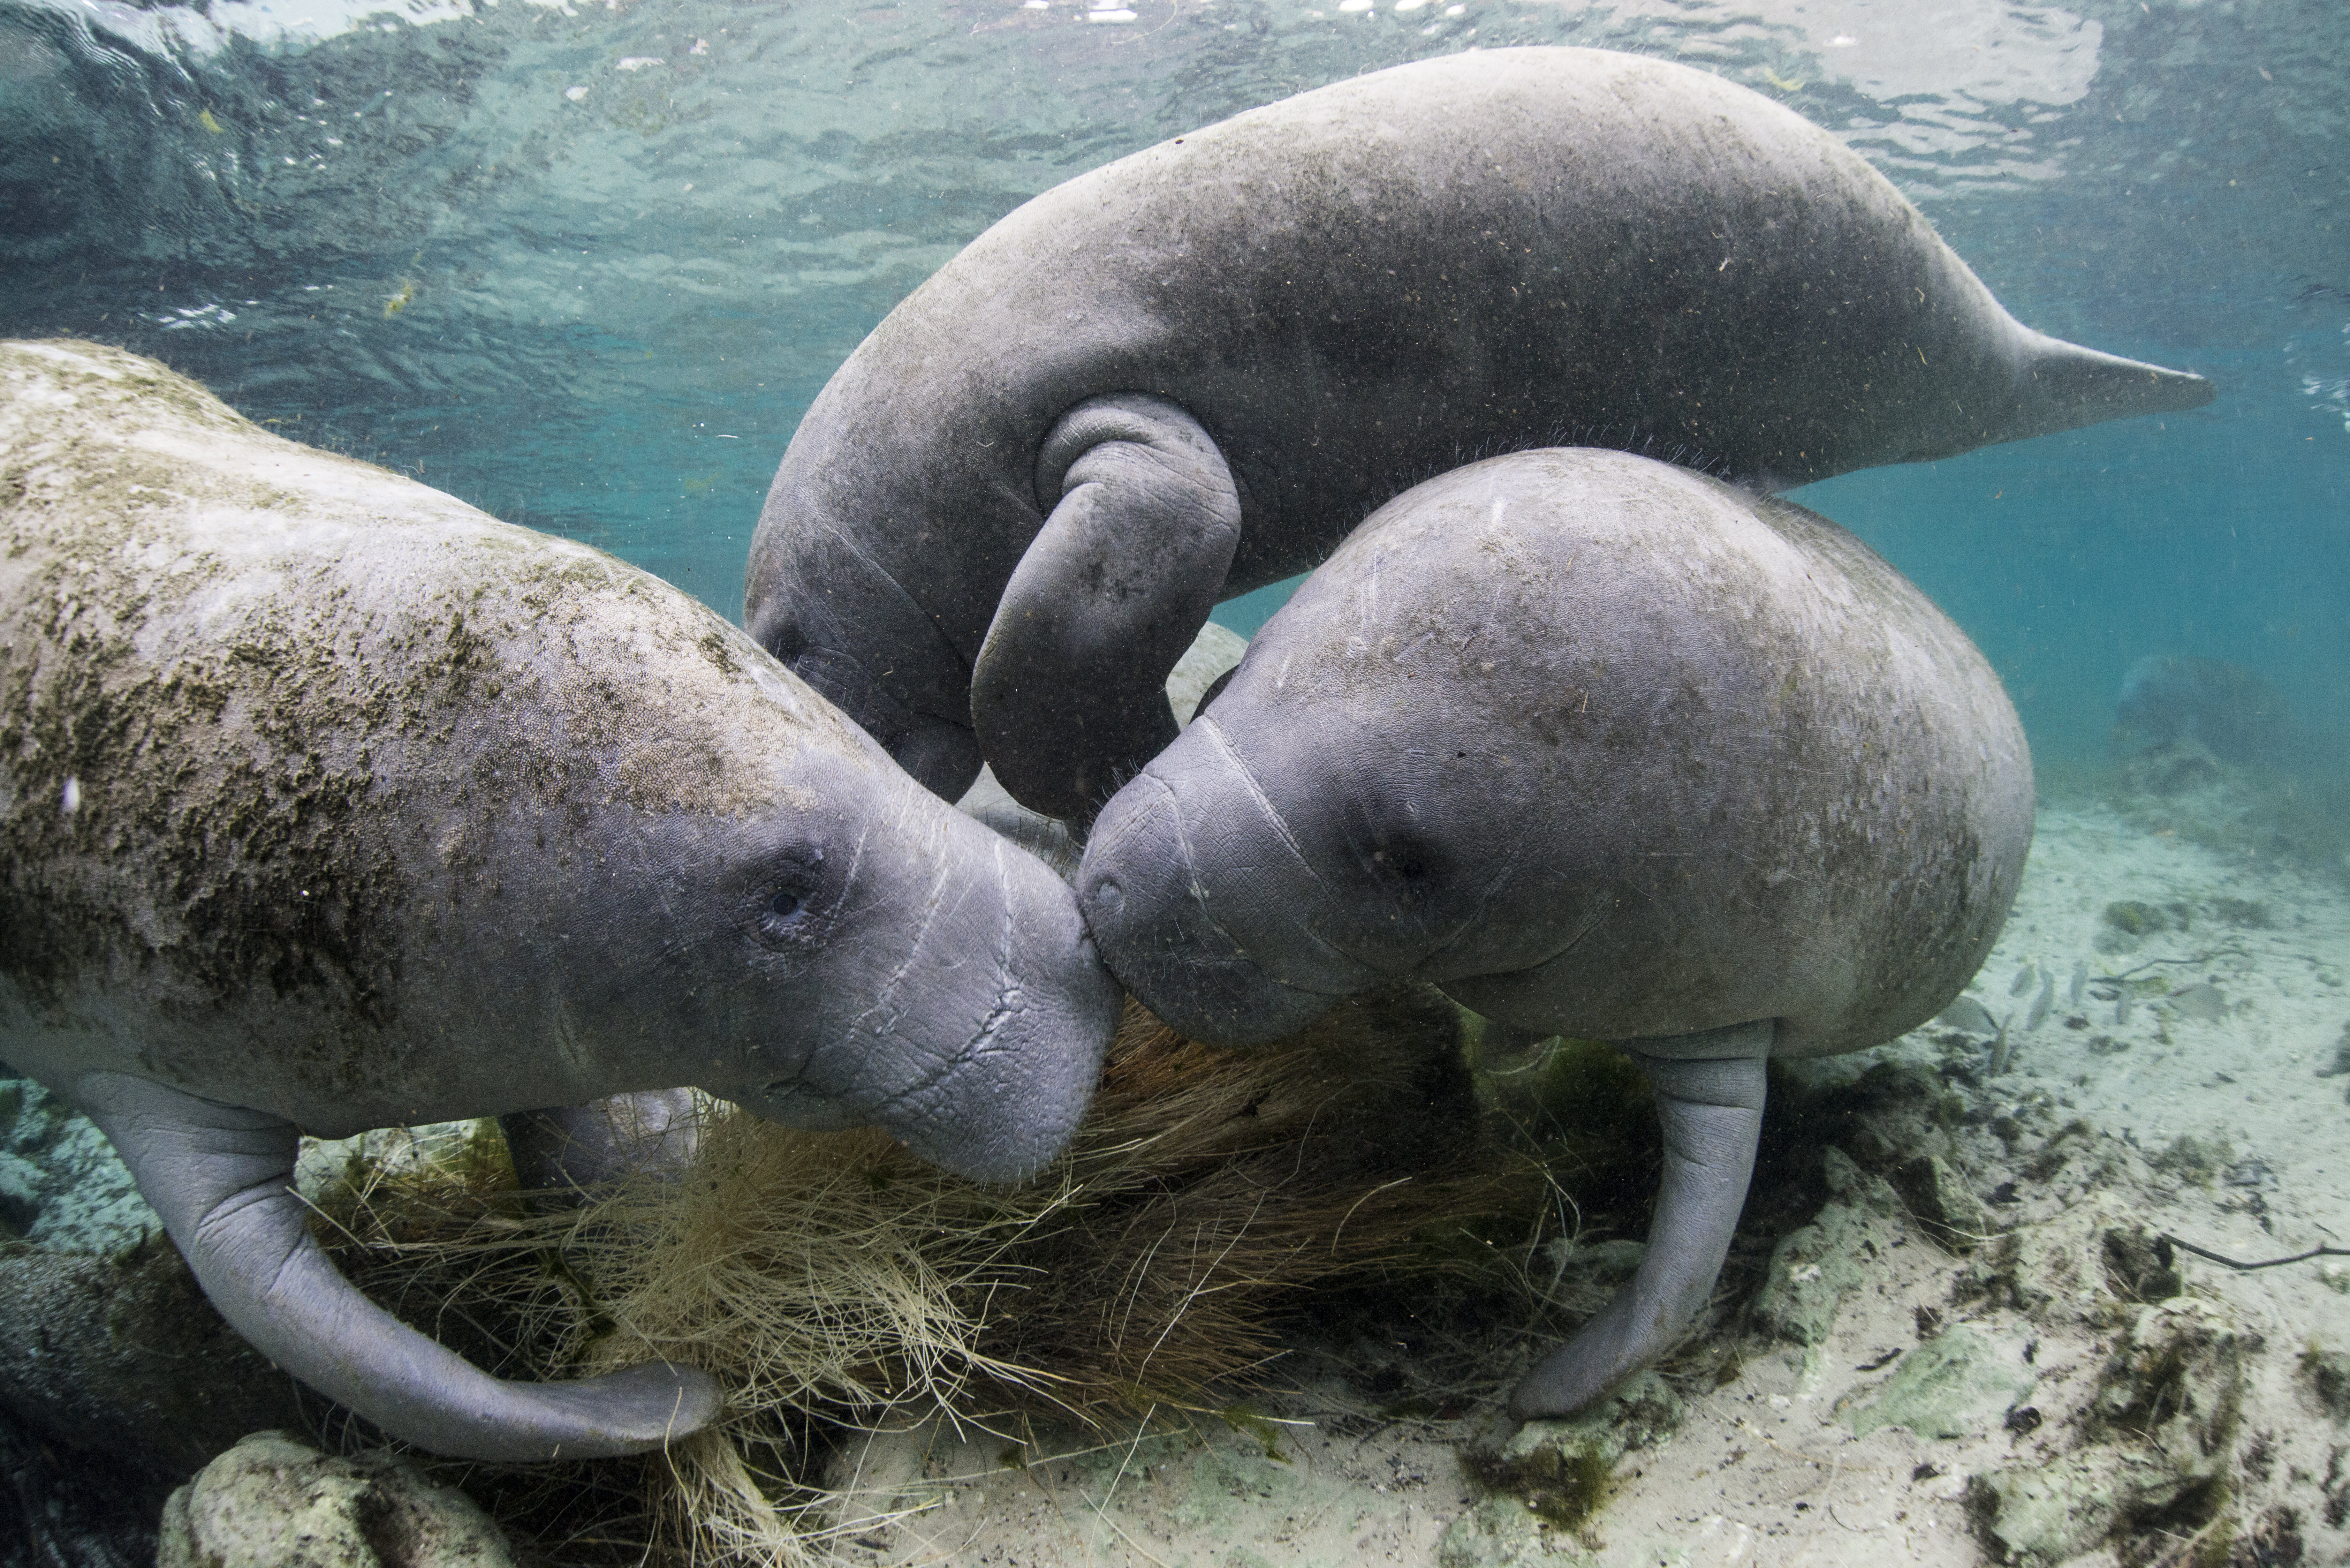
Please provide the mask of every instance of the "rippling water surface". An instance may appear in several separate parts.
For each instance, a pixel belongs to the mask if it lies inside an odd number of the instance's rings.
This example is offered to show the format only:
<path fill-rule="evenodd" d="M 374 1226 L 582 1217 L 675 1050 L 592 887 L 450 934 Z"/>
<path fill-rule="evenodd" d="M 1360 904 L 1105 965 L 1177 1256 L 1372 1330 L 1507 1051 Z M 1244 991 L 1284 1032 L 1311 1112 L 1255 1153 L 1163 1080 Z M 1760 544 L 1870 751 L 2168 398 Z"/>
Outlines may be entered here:
<path fill-rule="evenodd" d="M 728 0 L 221 0 L 205 7 L 108 0 L 0 0 L 0 332 L 82 334 L 157 355 L 291 436 L 375 457 L 507 517 L 598 542 L 737 612 L 743 556 L 765 483 L 808 399 L 881 314 L 974 234 L 1032 193 L 1115 156 L 1280 96 L 1409 58 L 1514 43 L 1586 43 L 1683 59 L 1764 91 L 1839 134 L 1898 182 L 2019 317 L 2056 335 L 2206 372 L 2221 389 L 2212 408 L 1814 485 L 1801 497 L 1868 537 L 1955 613 L 2002 668 L 2044 757 L 2100 754 L 2122 670 L 2142 653 L 2221 657 L 2266 672 L 2315 724 L 2340 727 L 2350 664 L 2350 236 L 2339 232 L 2350 160 L 2350 15 L 2332 0 L 2106 0 L 2072 8 L 1888 0 L 1645 0 L 1595 5 L 1454 0 L 983 0 L 864 6 Z M 1263 610 L 1243 603 L 1222 613 L 1245 628 Z"/>

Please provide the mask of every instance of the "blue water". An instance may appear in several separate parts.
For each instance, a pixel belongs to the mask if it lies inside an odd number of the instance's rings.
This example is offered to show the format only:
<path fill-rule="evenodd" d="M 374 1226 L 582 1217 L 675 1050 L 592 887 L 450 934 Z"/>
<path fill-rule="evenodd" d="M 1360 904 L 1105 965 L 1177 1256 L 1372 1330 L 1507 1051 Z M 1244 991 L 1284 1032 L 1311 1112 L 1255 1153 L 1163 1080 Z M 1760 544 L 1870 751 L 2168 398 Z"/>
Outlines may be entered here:
<path fill-rule="evenodd" d="M 336 0 L 189 6 L 92 0 L 0 1 L 0 333 L 94 337 L 160 357 L 286 434 L 382 461 L 508 518 L 605 545 L 736 614 L 744 551 L 766 483 L 809 398 L 887 309 L 971 236 L 1027 196 L 1103 161 L 1240 109 L 1372 67 L 1464 48 L 1524 42 L 1604 44 L 1710 66 L 1840 133 L 1904 188 L 2019 317 L 2055 335 L 2208 374 L 2220 389 L 2210 409 L 1845 477 L 1797 493 L 1887 554 L 1968 628 L 2005 675 L 2043 762 L 2102 757 L 2122 670 L 2148 652 L 2223 658 L 2267 675 L 2314 729 L 2349 729 L 2350 236 L 2338 233 L 2350 179 L 2350 14 L 2333 0 L 2018 6 L 1970 0 L 1918 8 L 1880 0 L 1639 0 L 1625 5 L 1153 0 L 1090 14 L 1082 0 L 856 6 L 680 0 L 413 0 L 394 9 Z M 1271 607 L 1262 594 L 1218 612 L 1246 631 Z"/>

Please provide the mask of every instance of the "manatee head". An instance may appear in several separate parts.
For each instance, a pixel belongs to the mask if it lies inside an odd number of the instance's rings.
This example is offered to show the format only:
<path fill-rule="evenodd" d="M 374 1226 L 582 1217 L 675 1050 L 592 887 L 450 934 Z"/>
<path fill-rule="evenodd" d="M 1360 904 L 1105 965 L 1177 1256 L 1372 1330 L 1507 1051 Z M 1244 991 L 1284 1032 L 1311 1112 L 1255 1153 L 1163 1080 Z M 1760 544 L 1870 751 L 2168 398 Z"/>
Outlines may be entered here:
<path fill-rule="evenodd" d="M 1437 982 L 1522 968 L 1541 959 L 1567 899 L 1552 876 L 1534 877 L 1510 845 L 1534 829 L 1506 797 L 1516 780 L 1492 766 L 1492 750 L 1434 713 L 1375 731 L 1340 682 L 1279 679 L 1279 662 L 1253 652 L 1205 712 L 1112 799 L 1097 822 L 1076 879 L 1081 906 L 1111 971 L 1163 1021 L 1191 1037 L 1237 1046 L 1290 1033 L 1341 998 L 1406 975 Z"/>
<path fill-rule="evenodd" d="M 745 581 L 744 623 L 754 640 L 874 737 L 901 766 L 942 800 L 957 800 L 979 775 L 983 761 L 971 717 L 970 656 L 953 647 L 930 601 L 959 597 L 959 574 L 945 569 L 917 596 L 890 574 L 874 541 L 858 539 L 854 520 L 873 499 L 867 492 L 871 474 L 857 465 L 796 465 L 787 461 L 771 490 L 752 546 Z M 829 386 L 810 411 L 810 420 L 845 395 Z"/>
<path fill-rule="evenodd" d="M 1065 883 L 1041 862 L 926 791 L 871 739 L 734 631 L 697 607 L 651 618 L 629 680 L 569 691 L 564 676 L 520 696 L 503 732 L 483 739 L 475 770 L 530 776 L 494 828 L 494 880 L 515 912 L 499 960 L 462 959 L 466 973 L 541 976 L 514 988 L 584 1064 L 584 1087 L 598 1094 L 690 1084 L 775 1120 L 817 1129 L 874 1124 L 941 1168 L 979 1179 L 1017 1179 L 1063 1147 L 1089 1099 L 1120 1002 Z M 566 627 L 563 641 L 609 649 L 631 636 L 629 625 Z M 464 940 L 501 923 L 486 907 L 464 920 Z M 691 614 L 700 642 L 666 636 L 675 618 Z"/>
<path fill-rule="evenodd" d="M 727 1016 L 711 1036 L 734 1044 L 700 1085 L 779 1122 L 813 1128 L 876 1124 L 929 1161 L 976 1179 L 1015 1179 L 1030 1174 L 1063 1148 L 1089 1100 L 1120 1001 L 1064 883 L 1036 858 L 932 796 L 876 750 L 869 767 L 800 760 L 796 783 L 821 801 L 857 803 L 779 813 L 723 844 L 703 888 L 723 929 L 710 992 Z"/>

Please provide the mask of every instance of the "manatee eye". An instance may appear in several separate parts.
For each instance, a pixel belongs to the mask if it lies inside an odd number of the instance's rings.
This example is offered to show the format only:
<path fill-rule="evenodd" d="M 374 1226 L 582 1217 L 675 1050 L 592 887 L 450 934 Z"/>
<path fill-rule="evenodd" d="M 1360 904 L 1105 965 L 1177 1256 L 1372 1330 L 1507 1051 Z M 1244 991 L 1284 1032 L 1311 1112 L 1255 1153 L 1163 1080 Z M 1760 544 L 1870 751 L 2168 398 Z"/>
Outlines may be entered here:
<path fill-rule="evenodd" d="M 774 869 L 764 887 L 751 895 L 756 901 L 749 906 L 749 923 L 755 937 L 767 947 L 788 950 L 802 948 L 817 938 L 816 913 L 810 900 L 816 900 L 822 878 L 820 856 L 809 855 L 804 862 L 785 864 Z"/>

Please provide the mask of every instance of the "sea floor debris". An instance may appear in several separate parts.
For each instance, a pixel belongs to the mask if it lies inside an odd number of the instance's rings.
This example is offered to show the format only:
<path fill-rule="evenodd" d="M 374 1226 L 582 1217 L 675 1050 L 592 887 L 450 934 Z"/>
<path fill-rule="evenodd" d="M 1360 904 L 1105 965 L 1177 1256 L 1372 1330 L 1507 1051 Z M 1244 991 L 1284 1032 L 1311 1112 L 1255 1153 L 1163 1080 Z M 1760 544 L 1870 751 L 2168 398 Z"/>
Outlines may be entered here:
<path fill-rule="evenodd" d="M 1112 1045 L 1097 1103 L 1070 1153 L 1026 1185 L 992 1189 L 945 1176 L 877 1131 L 802 1134 L 737 1113 L 713 1113 L 684 1172 L 630 1180 L 581 1209 L 530 1210 L 484 1143 L 459 1146 L 394 1178 L 366 1163 L 322 1205 L 353 1277 L 442 1302 L 438 1325 L 487 1365 L 557 1376 L 667 1355 L 707 1367 L 727 1383 L 731 1410 L 721 1426 L 636 1467 L 647 1494 L 632 1527 L 684 1560 L 708 1563 L 811 1561 L 876 1523 L 823 1477 L 831 1455 L 853 1434 L 939 1424 L 958 1441 L 993 1441 L 999 1453 L 1087 1451 L 1135 1423 L 1253 1429 L 1237 1400 L 1281 1355 L 1281 1308 L 1312 1285 L 1378 1269 L 1426 1274 L 1491 1263 L 1482 1243 L 1431 1236 L 1482 1213 L 1540 1207 L 1543 1178 L 1487 1147 L 1461 1046 L 1462 1015 L 1431 991 L 1401 988 L 1347 1005 L 1282 1046 L 1235 1054 L 1188 1043 L 1134 1009 Z M 547 1481 L 513 1474 L 490 1484 L 526 1520 L 548 1508 Z"/>

